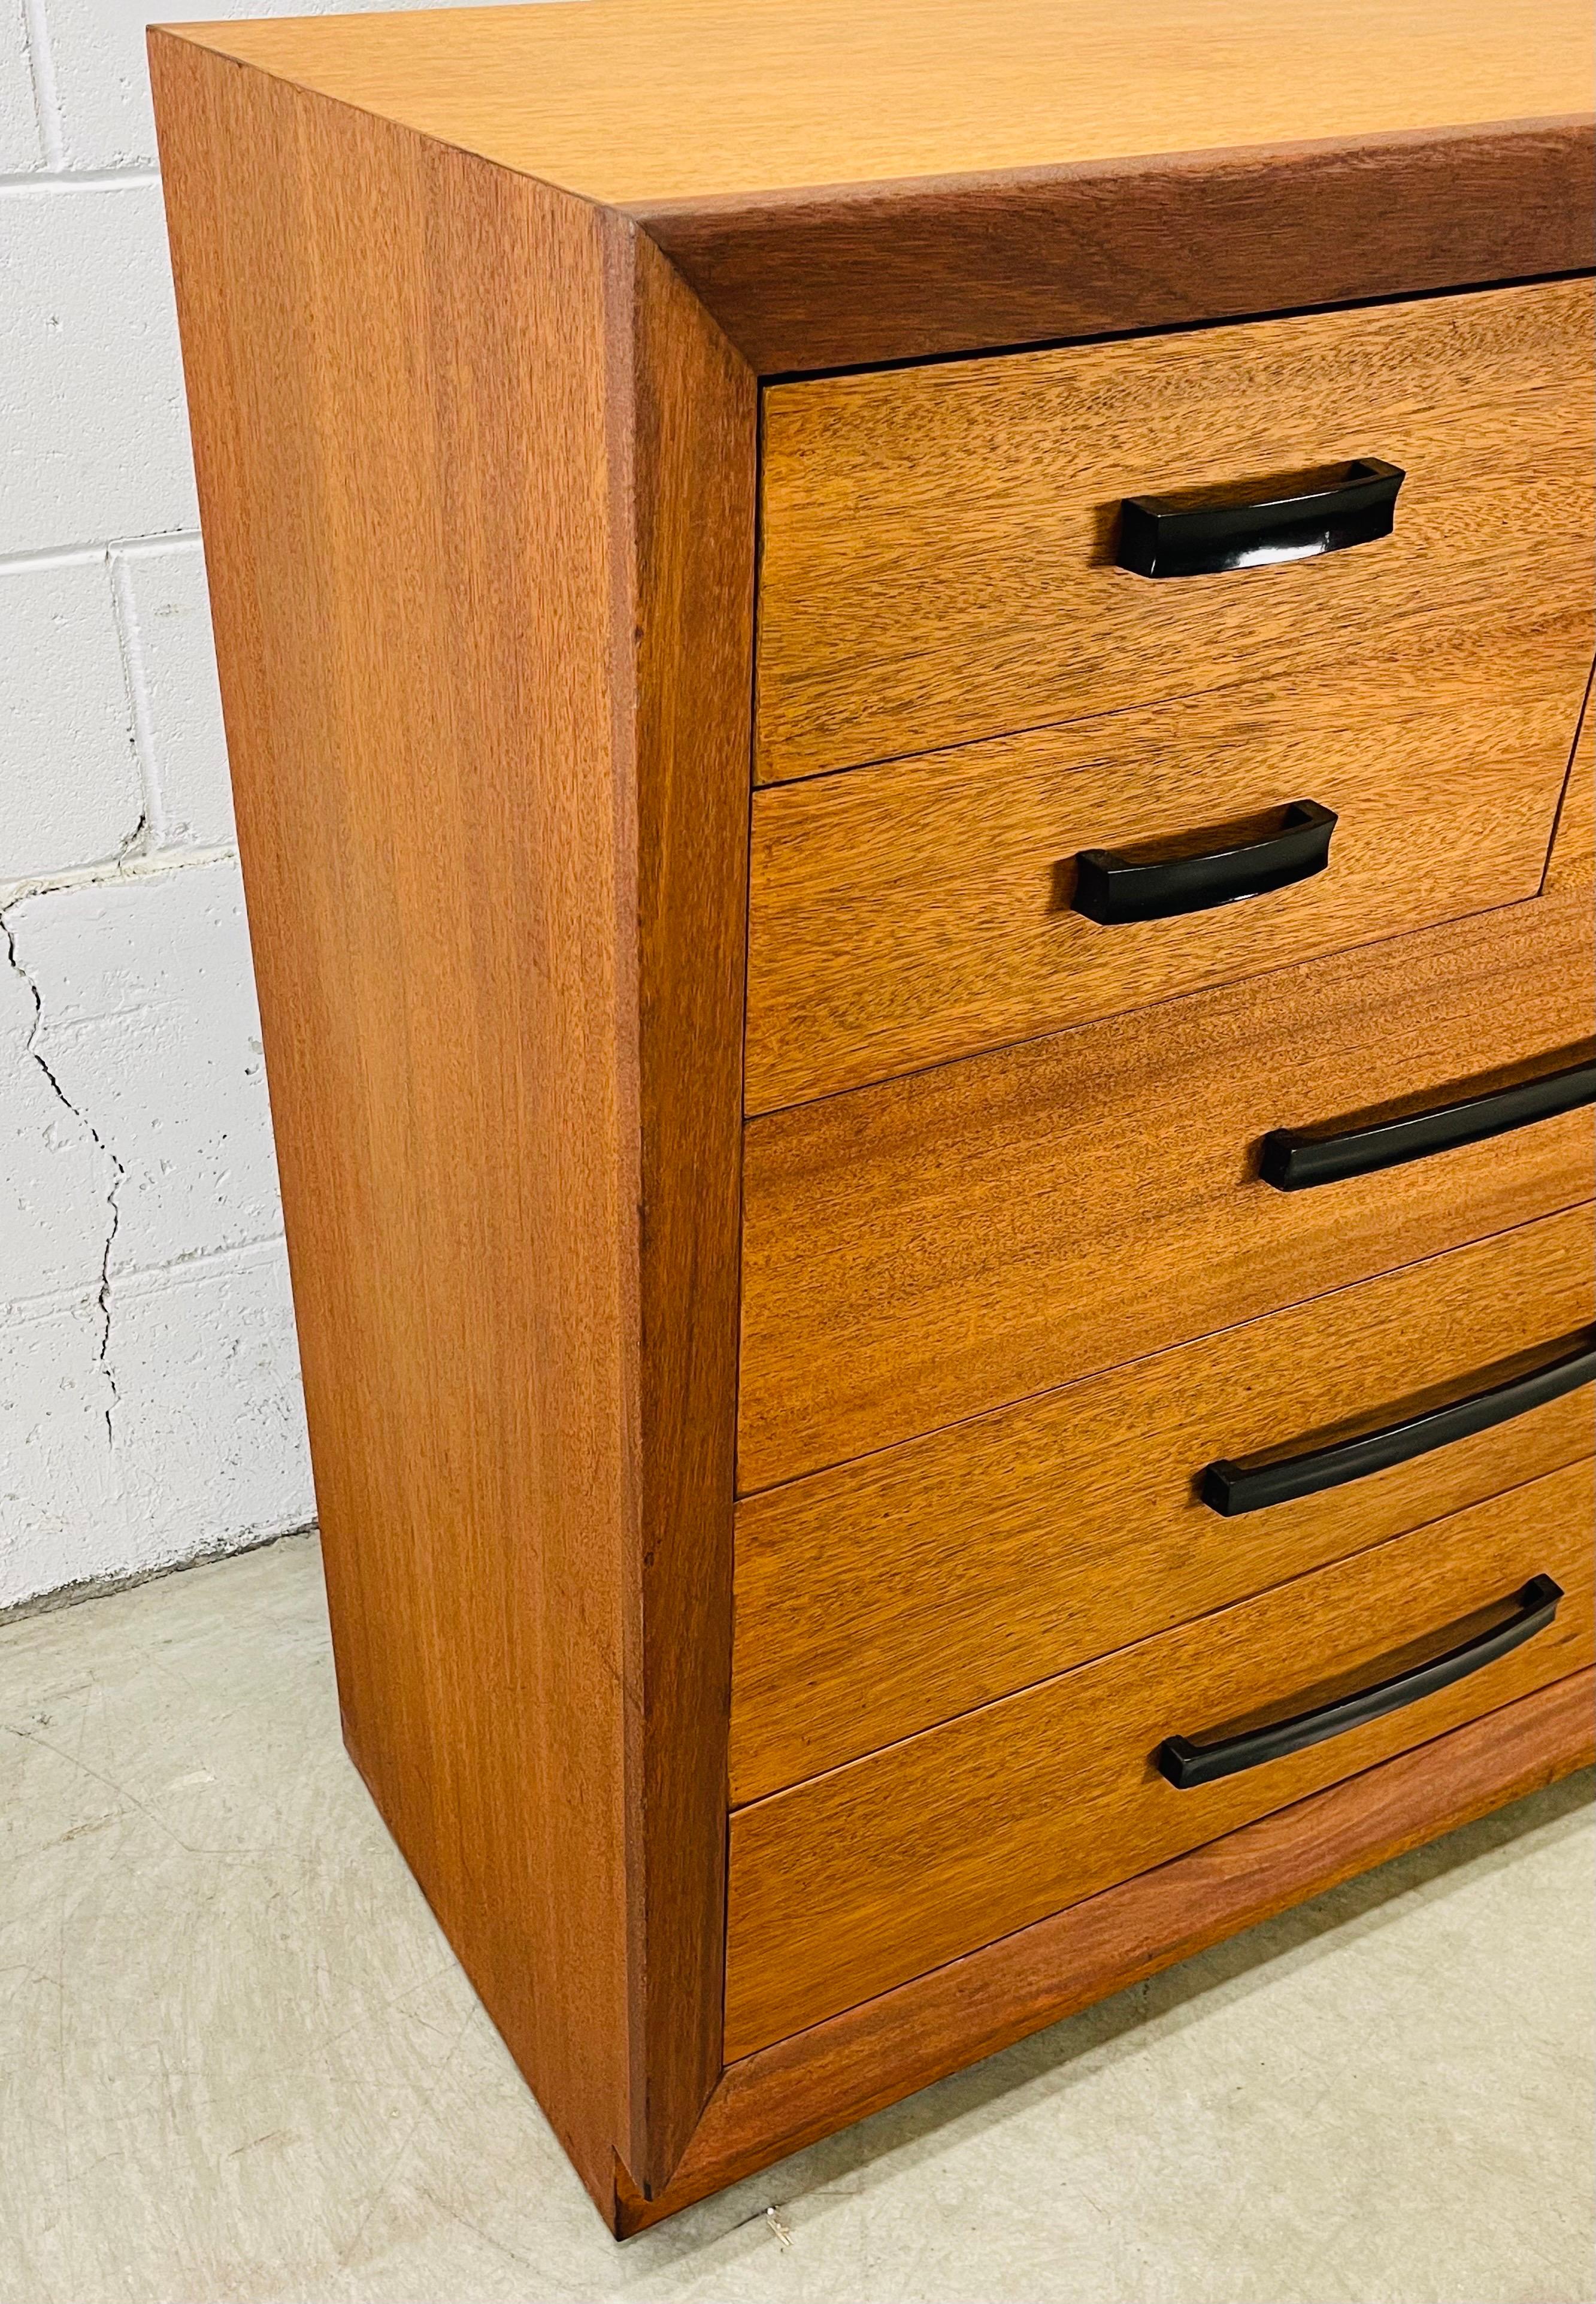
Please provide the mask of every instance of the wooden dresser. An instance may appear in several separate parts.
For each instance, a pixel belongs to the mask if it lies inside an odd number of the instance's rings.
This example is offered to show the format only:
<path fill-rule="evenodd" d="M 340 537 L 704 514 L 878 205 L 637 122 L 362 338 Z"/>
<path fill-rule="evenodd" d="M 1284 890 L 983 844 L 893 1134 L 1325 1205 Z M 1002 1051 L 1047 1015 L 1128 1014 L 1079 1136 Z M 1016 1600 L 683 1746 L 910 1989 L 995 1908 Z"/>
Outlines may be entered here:
<path fill-rule="evenodd" d="M 1592 156 L 1583 6 L 1423 0 L 585 0 L 582 4 L 180 27 L 151 37 L 187 372 L 348 1746 L 450 1939 L 605 2218 L 624 2234 L 1156 1968 L 1570 1769 L 1592 1752 L 1590 803 Z"/>

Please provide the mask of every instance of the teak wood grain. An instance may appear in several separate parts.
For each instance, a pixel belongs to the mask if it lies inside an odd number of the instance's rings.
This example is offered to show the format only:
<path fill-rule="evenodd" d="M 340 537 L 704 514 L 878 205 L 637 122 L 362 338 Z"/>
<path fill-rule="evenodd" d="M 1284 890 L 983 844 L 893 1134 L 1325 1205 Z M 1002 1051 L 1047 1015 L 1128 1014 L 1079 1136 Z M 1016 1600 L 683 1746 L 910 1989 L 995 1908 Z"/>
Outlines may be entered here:
<path fill-rule="evenodd" d="M 1354 1484 L 1228 1520 L 1201 1503 L 1196 1484 L 1204 1465 L 1403 1417 L 1506 1379 L 1514 1359 L 1566 1337 L 1592 1319 L 1592 1213 L 1582 1207 L 1075 1385 L 1027 1403 L 744 1500 L 737 1516 L 730 1775 L 732 1803 L 742 1805 L 1073 1666 L 1572 1463 L 1591 1451 L 1592 1396 L 1588 1389 Z"/>
<path fill-rule="evenodd" d="M 374 1798 L 588 2187 L 607 2198 L 618 2151 L 642 2188 L 664 2181 L 718 2076 L 730 1547 L 754 419 L 754 380 L 654 249 L 579 201 L 159 35 L 153 48 L 190 394 L 346 1736 Z"/>
<path fill-rule="evenodd" d="M 1282 681 L 1237 687 L 758 792 L 753 804 L 745 1095 L 750 1113 L 783 1105 L 1538 894 L 1590 666 L 1590 623 L 1584 611 L 1533 631 L 1427 625 L 1420 645 Z M 1271 827 L 1284 805 L 1308 798 L 1337 812 L 1329 869 L 1301 885 L 1215 911 L 1138 924 L 1100 926 L 1071 909 L 1077 851 L 1132 849 L 1205 833 L 1213 846 Z"/>
<path fill-rule="evenodd" d="M 1578 898 L 1547 897 L 754 1120 L 746 1128 L 739 1485 L 747 1494 L 1584 1200 L 1593 1189 L 1589 1114 L 1577 1112 L 1493 1139 L 1305 1192 L 1279 1193 L 1257 1177 L 1258 1145 L 1265 1133 L 1448 1100 L 1521 1069 L 1550 1069 L 1589 1040 L 1588 909 Z"/>
<path fill-rule="evenodd" d="M 621 2156 L 646 2185 L 664 2182 L 688 2142 L 721 2067 L 726 1746 L 730 1668 L 738 1329 L 749 729 L 747 672 L 752 640 L 756 396 L 751 374 L 647 241 L 627 237 L 614 252 L 612 287 L 629 433 L 612 450 L 611 484 L 630 488 L 629 563 L 615 641 L 625 718 L 617 748 L 623 839 L 633 870 L 621 930 L 637 941 L 621 1046 L 636 1029 L 638 1105 L 628 1148 L 636 1199 L 625 1211 L 621 1236 L 638 1275 L 638 1306 L 625 1343 L 638 1367 L 634 1497 L 629 1500 L 628 1770 L 632 1810 L 630 2139 Z"/>
<path fill-rule="evenodd" d="M 874 361 L 1556 273 L 1591 262 L 1590 33 L 1583 13 L 1564 0 L 1539 7 L 1533 36 L 1490 1 L 1234 0 L 1221 23 L 1201 0 L 1154 0 L 1130 17 L 1110 0 L 946 0 L 931 14 L 901 0 L 764 0 L 752 10 L 731 0 L 586 0 L 582 7 L 484 9 L 182 28 L 217 52 L 637 218 L 752 364 L 763 372 Z"/>
<path fill-rule="evenodd" d="M 308 80 L 323 92 L 609 205 L 648 203 L 1030 168 L 1041 163 L 1171 154 L 1542 117 L 1573 110 L 1592 42 L 1582 14 L 1564 0 L 1545 0 L 1532 40 L 1486 0 L 1419 0 L 1397 11 L 1374 0 L 1231 0 L 1221 28 L 1198 0 L 1150 0 L 1132 24 L 1110 0 L 944 0 L 932 18 L 903 0 L 862 8 L 842 0 L 767 0 L 752 9 L 730 0 L 677 0 L 665 15 L 646 0 L 586 0 L 581 8 L 448 11 L 350 19 L 212 22 L 195 36 L 264 70 Z"/>
<path fill-rule="evenodd" d="M 1592 527 L 1592 292 L 1583 280 L 1325 313 L 1143 339 L 780 385 L 764 391 L 756 743 L 758 779 L 776 782 L 1256 678 L 1278 681 L 1315 664 L 1377 661 L 1406 627 L 1437 615 L 1535 621 L 1588 607 Z M 1259 482 L 1288 494 L 1300 476 L 1363 456 L 1381 456 L 1406 471 L 1391 536 L 1318 559 L 1154 582 L 1114 564 L 1115 526 L 1122 497 Z"/>
<path fill-rule="evenodd" d="M 630 2233 L 917 2089 L 1309 1897 L 1590 1764 L 1596 1752 L 1593 1673 L 1583 1670 L 836 2016 L 730 2066 L 666 2194 L 647 2204 L 622 2182 L 617 2190 L 616 2231 Z"/>
<path fill-rule="evenodd" d="M 1596 259 L 1596 149 L 1586 117 L 1073 165 L 743 199 L 638 204 L 632 211 L 761 373 L 801 372 L 975 352 L 990 346 L 1102 335 L 1580 271 Z M 1570 86 L 1567 102 L 1583 105 L 1585 91 Z"/>
<path fill-rule="evenodd" d="M 729 1868 L 726 2054 L 733 2061 L 1111 1886 L 1591 1663 L 1591 1467 L 1586 1461 L 1100 1661 L 735 1812 Z M 1156 1747 L 1175 1732 L 1201 1741 L 1262 1718 L 1287 1718 L 1461 1643 L 1507 1612 L 1520 1588 L 1540 1572 L 1554 1577 L 1566 1594 L 1552 1626 L 1471 1676 L 1389 1715 L 1296 1754 L 1192 1791 L 1176 1792 L 1154 1767 Z"/>

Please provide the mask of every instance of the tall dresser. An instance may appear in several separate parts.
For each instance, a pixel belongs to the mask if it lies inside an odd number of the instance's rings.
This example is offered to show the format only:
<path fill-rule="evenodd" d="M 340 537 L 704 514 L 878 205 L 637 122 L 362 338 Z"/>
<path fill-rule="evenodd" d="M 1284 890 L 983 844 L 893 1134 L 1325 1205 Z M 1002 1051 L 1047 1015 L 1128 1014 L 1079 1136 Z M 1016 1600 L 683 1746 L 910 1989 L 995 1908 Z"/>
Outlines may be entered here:
<path fill-rule="evenodd" d="M 552 0 L 553 4 L 177 27 L 151 35 L 163 164 L 348 1748 L 440 1921 L 602 2213 L 621 2235 L 1257 1919 L 1557 1776 L 1591 1755 L 1591 791 L 1592 146 L 1583 6 L 1419 0 Z"/>

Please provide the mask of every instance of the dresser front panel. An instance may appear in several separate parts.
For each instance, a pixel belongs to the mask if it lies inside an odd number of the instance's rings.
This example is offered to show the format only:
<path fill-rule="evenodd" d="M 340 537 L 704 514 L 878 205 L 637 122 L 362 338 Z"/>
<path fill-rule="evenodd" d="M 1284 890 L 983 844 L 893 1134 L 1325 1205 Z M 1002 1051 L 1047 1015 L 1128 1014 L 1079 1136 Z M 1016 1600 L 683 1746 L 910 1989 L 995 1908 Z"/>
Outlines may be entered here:
<path fill-rule="evenodd" d="M 1471 1145 L 1309 1190 L 1281 1192 L 1259 1178 L 1261 1139 L 1400 1106 L 1444 1105 L 1493 1087 L 1501 1070 L 1558 1070 L 1589 1043 L 1588 929 L 1580 906 L 1537 902 L 755 1120 L 746 1128 L 739 1487 L 746 1495 L 1587 1199 L 1594 1179 L 1589 1114 L 1575 1112 Z"/>
<path fill-rule="evenodd" d="M 1525 631 L 1435 622 L 1404 648 L 1362 655 L 1289 682 L 1233 688 L 756 792 L 750 884 L 746 1104 L 756 1114 L 1532 896 L 1540 887 L 1590 665 L 1590 619 L 1583 613 Z M 1277 832 L 1292 803 L 1309 800 L 1335 813 L 1326 869 L 1247 901 L 1153 919 L 1101 923 L 1077 909 L 1077 851 L 1103 850 L 1143 858 L 1231 846 Z"/>
<path fill-rule="evenodd" d="M 1587 1387 L 1351 1482 L 1226 1518 L 1198 1494 L 1204 1467 L 1292 1444 L 1294 1453 L 1507 1384 L 1518 1368 L 1554 1357 L 1592 1317 L 1592 1216 L 1587 1207 L 1551 1217 L 744 1501 L 738 1511 L 730 1761 L 732 1803 L 753 1800 L 1086 1661 L 1540 1477 L 1590 1453 L 1592 1397 Z"/>
<path fill-rule="evenodd" d="M 734 2060 L 1572 1673 L 1591 1660 L 1592 1467 L 1584 1462 L 1004 1700 L 735 1813 L 730 1854 L 726 2054 Z M 1203 1742 L 1316 1708 L 1462 1645 L 1510 1614 L 1526 1584 L 1546 1574 L 1566 1593 L 1553 1624 L 1465 1679 L 1324 1742 L 1195 1789 L 1177 1790 L 1158 1772 L 1153 1755 L 1172 1734 Z"/>
<path fill-rule="evenodd" d="M 1324 664 L 1377 660 L 1406 625 L 1430 616 L 1534 623 L 1587 604 L 1590 564 L 1591 284 L 1577 280 L 781 385 L 764 394 L 761 596 L 758 623 L 756 757 L 759 781 L 782 781 Z M 1406 471 L 1391 536 L 1320 558 L 1162 582 L 1116 565 L 1118 508 L 1125 496 L 1244 487 L 1279 496 L 1329 468 L 1372 456 Z"/>

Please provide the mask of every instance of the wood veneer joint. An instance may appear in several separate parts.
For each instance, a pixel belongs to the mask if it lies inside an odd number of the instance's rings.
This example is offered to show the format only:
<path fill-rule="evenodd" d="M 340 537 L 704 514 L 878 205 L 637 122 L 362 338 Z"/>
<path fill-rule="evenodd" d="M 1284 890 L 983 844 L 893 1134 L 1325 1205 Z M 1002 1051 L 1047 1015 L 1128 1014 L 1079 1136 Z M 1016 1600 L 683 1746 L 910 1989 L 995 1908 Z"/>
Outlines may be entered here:
<path fill-rule="evenodd" d="M 1542 894 L 1558 886 L 1578 885 L 1592 877 L 1593 817 L 1596 813 L 1596 716 L 1592 705 L 1596 698 L 1596 661 L 1593 657 L 1582 701 L 1578 721 L 1560 793 L 1541 891 Z"/>

